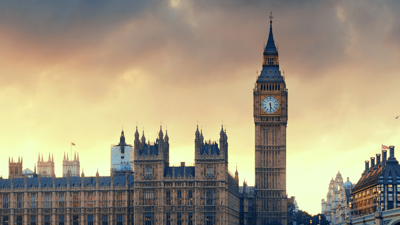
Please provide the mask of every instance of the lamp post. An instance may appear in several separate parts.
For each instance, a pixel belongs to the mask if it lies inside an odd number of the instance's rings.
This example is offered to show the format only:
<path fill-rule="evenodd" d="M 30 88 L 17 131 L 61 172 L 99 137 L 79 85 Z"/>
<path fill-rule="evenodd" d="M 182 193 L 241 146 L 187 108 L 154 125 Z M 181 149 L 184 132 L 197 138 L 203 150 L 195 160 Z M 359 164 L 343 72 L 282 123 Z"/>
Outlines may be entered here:
<path fill-rule="evenodd" d="M 352 205 L 351 200 L 349 203 L 349 216 L 351 219 L 352 215 L 351 211 Z"/>
<path fill-rule="evenodd" d="M 380 203 L 382 198 L 382 194 L 380 189 L 379 189 L 376 195 L 376 199 L 378 204 L 378 212 L 381 212 L 381 203 Z"/>

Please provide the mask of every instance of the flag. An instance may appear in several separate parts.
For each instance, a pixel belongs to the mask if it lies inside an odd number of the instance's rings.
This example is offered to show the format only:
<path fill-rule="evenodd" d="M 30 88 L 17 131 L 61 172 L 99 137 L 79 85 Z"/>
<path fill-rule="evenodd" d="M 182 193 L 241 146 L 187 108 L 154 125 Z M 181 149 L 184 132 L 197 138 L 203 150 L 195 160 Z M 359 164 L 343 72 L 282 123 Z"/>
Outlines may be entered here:
<path fill-rule="evenodd" d="M 382 149 L 389 149 L 389 147 L 384 145 L 382 145 Z"/>
<path fill-rule="evenodd" d="M 71 145 L 74 146 L 75 146 L 75 143 L 71 142 Z"/>

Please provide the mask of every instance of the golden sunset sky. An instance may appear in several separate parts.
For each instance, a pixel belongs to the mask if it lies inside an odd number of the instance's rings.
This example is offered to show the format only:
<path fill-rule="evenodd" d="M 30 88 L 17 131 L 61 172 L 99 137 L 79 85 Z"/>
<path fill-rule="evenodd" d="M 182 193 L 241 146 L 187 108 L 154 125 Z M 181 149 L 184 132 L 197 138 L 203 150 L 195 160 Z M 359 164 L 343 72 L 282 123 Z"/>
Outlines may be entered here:
<path fill-rule="evenodd" d="M 344 178 L 356 183 L 364 169 L 364 161 L 380 152 L 381 144 L 396 146 L 395 153 L 400 152 L 400 119 L 395 119 L 400 113 L 400 3 L 396 1 L 252 1 L 227 0 L 213 1 L 180 0 L 162 1 L 105 1 L 101 0 L 39 1 L 0 1 L 0 142 L 1 162 L 0 173 L 4 178 L 8 177 L 8 158 L 23 156 L 23 167 L 33 169 L 39 152 L 47 159 L 49 153 L 54 154 L 57 176 L 61 176 L 63 154 L 70 151 L 70 142 L 77 144 L 72 150 L 79 152 L 81 164 L 86 176 L 94 176 L 97 169 L 102 177 L 110 174 L 110 145 L 118 143 L 122 125 L 128 143 L 133 144 L 136 123 L 141 134 L 143 129 L 148 140 L 155 141 L 162 121 L 164 133 L 167 126 L 170 140 L 170 162 L 194 162 L 194 136 L 197 124 L 202 128 L 205 139 L 218 140 L 222 122 L 226 127 L 229 146 L 229 169 L 234 172 L 237 164 L 241 184 L 245 178 L 249 185 L 254 185 L 254 143 L 253 90 L 257 71 L 261 71 L 263 46 L 268 37 L 270 10 L 274 15 L 273 26 L 274 38 L 279 47 L 280 69 L 285 71 L 289 103 L 289 119 L 287 129 L 287 195 L 296 197 L 299 208 L 313 214 L 321 212 L 321 199 L 326 197 L 330 180 L 339 170 Z"/>

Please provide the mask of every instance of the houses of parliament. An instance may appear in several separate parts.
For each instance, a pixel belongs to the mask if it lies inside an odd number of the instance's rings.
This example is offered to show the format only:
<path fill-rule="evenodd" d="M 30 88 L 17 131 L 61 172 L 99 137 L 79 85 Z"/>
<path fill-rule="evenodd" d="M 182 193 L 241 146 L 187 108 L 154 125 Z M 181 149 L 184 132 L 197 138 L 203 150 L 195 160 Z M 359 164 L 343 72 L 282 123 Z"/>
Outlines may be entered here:
<path fill-rule="evenodd" d="M 244 183 L 239 185 L 239 172 L 232 173 L 228 169 L 228 136 L 226 131 L 221 127 L 219 141 L 208 141 L 204 140 L 202 131 L 197 128 L 194 133 L 194 165 L 189 165 L 182 162 L 180 166 L 172 166 L 169 162 L 169 135 L 160 128 L 158 135 L 152 143 L 136 128 L 133 145 L 128 144 L 122 130 L 119 144 L 111 147 L 111 172 L 109 176 L 100 176 L 98 172 L 95 177 L 86 177 L 83 171 L 80 173 L 79 155 L 63 157 L 63 177 L 56 177 L 54 173 L 54 159 L 50 154 L 46 162 L 40 155 L 34 171 L 24 170 L 22 157 L 15 161 L 9 158 L 9 175 L 7 179 L 0 177 L 0 222 L 4 225 L 34 225 L 38 224 L 51 225 L 106 225 L 110 224 L 125 225 L 225 225 L 229 224 L 252 225 L 287 225 L 286 168 L 286 131 L 288 116 L 288 94 L 285 81 L 279 69 L 278 50 L 275 45 L 272 30 L 272 17 L 271 17 L 268 41 L 263 52 L 262 69 L 257 78 L 253 91 L 253 113 L 255 128 L 255 186 L 251 187 Z"/>

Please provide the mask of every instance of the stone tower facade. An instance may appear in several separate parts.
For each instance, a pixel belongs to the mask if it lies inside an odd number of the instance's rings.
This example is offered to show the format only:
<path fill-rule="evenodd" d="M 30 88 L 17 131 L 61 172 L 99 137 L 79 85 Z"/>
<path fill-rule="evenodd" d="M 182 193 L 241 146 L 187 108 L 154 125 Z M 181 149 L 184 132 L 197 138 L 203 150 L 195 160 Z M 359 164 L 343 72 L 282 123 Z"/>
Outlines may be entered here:
<path fill-rule="evenodd" d="M 51 157 L 49 152 L 49 156 L 47 161 L 44 161 L 43 157 L 43 153 L 41 158 L 39 153 L 37 164 L 37 168 L 38 174 L 42 176 L 43 177 L 53 177 L 53 176 L 55 173 L 55 168 L 54 159 L 52 155 Z"/>
<path fill-rule="evenodd" d="M 279 69 L 279 63 L 278 50 L 275 45 L 272 30 L 272 16 L 270 16 L 270 28 L 268 41 L 263 54 L 263 68 L 257 79 L 254 90 L 254 105 L 255 139 L 255 182 L 257 221 L 257 225 L 272 224 L 270 223 L 287 225 L 287 206 L 286 183 L 286 130 L 288 118 L 288 92 L 286 88 L 285 80 Z"/>
<path fill-rule="evenodd" d="M 74 156 L 73 160 L 71 155 L 71 160 L 69 159 L 68 152 L 66 156 L 64 152 L 63 165 L 63 177 L 66 177 L 69 172 L 70 176 L 79 176 L 80 168 L 79 153 L 74 152 Z"/>
<path fill-rule="evenodd" d="M 13 158 L 9 158 L 9 178 L 12 177 L 18 177 L 22 176 L 22 164 L 23 160 L 22 157 L 18 157 L 18 161 L 16 161 L 14 162 Z"/>

